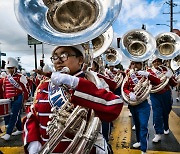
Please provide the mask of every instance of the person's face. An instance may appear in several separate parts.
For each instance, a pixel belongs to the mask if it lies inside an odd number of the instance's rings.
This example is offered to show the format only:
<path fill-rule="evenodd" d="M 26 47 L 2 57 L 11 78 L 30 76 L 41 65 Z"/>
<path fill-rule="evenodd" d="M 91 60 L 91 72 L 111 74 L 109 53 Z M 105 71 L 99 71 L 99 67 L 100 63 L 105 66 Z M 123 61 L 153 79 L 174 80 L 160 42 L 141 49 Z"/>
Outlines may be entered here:
<path fill-rule="evenodd" d="M 13 75 L 15 72 L 15 68 L 13 67 L 7 67 L 7 73 L 11 75 Z"/>
<path fill-rule="evenodd" d="M 134 65 L 134 67 L 137 71 L 142 69 L 142 64 L 139 62 L 135 62 Z"/>
<path fill-rule="evenodd" d="M 153 61 L 152 65 L 156 68 L 161 65 L 162 65 L 161 61 L 160 61 L 157 59 Z"/>
<path fill-rule="evenodd" d="M 135 63 L 133 62 L 131 62 L 130 67 L 130 69 L 134 69 Z"/>
<path fill-rule="evenodd" d="M 91 70 L 95 72 L 97 71 L 97 68 L 95 64 L 93 62 L 92 65 Z"/>
<path fill-rule="evenodd" d="M 77 57 L 75 51 L 69 47 L 61 47 L 57 49 L 54 53 L 52 57 L 54 57 L 53 63 L 54 65 L 55 70 L 58 71 L 62 70 L 63 67 L 68 67 L 70 69 L 70 73 L 68 74 L 73 74 L 77 72 L 80 68 L 81 70 L 81 66 L 83 63 L 83 57 L 81 56 Z"/>
<path fill-rule="evenodd" d="M 113 71 L 114 70 L 114 66 L 109 66 L 110 71 Z"/>

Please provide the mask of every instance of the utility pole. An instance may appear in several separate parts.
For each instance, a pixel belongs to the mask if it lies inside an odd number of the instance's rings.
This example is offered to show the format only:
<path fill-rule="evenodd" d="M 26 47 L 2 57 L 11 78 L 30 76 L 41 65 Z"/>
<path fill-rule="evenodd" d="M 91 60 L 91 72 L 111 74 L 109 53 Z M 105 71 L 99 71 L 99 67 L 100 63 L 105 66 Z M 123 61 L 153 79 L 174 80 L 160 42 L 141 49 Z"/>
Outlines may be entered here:
<path fill-rule="evenodd" d="M 172 32 L 173 28 L 173 0 L 170 0 L 170 32 Z"/>
<path fill-rule="evenodd" d="M 180 13 L 180 12 L 173 12 L 173 7 L 177 6 L 177 4 L 173 3 L 173 0 L 171 0 L 167 2 L 164 2 L 170 6 L 170 12 L 166 13 L 162 13 L 165 14 L 170 14 L 170 22 L 169 20 L 170 24 L 170 27 L 169 25 L 170 29 L 170 32 L 174 31 L 173 30 L 173 22 L 177 21 L 175 20 L 173 20 L 173 14 L 177 14 Z"/>

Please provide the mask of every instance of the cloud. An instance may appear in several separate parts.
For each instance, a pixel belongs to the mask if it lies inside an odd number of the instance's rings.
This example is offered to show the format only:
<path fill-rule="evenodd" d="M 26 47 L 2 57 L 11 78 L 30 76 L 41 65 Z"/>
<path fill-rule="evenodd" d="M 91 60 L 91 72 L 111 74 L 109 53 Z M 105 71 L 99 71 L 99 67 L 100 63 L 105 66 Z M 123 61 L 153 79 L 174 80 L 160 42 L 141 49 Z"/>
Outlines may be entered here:
<path fill-rule="evenodd" d="M 121 12 L 120 13 L 119 19 L 117 19 L 121 21 L 119 22 L 128 23 L 130 19 L 131 20 L 135 20 L 146 19 L 150 19 L 154 18 L 158 15 L 161 8 L 161 6 L 159 7 L 158 8 L 155 2 L 148 3 L 147 1 L 141 0 L 125 0 L 127 1 L 123 1 L 122 8 Z"/>

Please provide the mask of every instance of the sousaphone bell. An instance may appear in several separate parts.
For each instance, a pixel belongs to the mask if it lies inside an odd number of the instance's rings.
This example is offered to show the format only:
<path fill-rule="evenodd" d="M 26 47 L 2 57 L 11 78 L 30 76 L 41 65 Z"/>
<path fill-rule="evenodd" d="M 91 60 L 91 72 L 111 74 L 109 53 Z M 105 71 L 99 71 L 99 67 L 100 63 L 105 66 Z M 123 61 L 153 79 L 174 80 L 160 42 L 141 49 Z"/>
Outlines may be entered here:
<path fill-rule="evenodd" d="M 42 42 L 54 45 L 61 45 L 66 46 L 79 44 L 90 41 L 99 36 L 103 33 L 111 26 L 113 22 L 117 17 L 120 11 L 122 0 L 88 0 L 51 0 L 15 0 L 15 11 L 16 17 L 20 24 L 27 32 L 29 34 L 33 37 Z"/>

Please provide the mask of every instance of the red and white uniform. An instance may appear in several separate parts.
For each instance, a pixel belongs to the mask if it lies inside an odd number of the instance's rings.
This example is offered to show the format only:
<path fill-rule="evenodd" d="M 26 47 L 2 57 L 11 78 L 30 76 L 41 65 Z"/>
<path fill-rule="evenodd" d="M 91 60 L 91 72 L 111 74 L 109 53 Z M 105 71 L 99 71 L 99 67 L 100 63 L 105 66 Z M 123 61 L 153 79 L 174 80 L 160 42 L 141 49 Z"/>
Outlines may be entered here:
<path fill-rule="evenodd" d="M 123 90 L 128 96 L 130 92 L 134 92 L 133 88 L 135 87 L 135 84 L 130 76 L 131 75 L 128 75 L 128 79 L 124 85 Z M 154 75 L 150 73 L 148 77 L 148 78 L 150 81 L 152 85 L 156 85 L 160 84 L 160 79 L 159 79 Z M 135 74 L 138 80 L 140 80 L 143 76 L 137 74 L 139 73 L 135 72 Z M 128 74 L 130 74 L 130 71 L 127 71 Z"/>
<path fill-rule="evenodd" d="M 82 74 L 78 73 L 80 78 L 79 83 L 75 90 L 72 91 L 72 93 L 71 102 L 76 105 L 78 105 L 89 108 L 94 110 L 96 114 L 102 121 L 106 121 L 109 122 L 115 120 L 119 115 L 122 108 L 123 104 L 122 100 L 117 96 L 112 93 L 100 88 L 98 89 L 96 85 L 93 83 L 84 78 L 83 73 Z M 27 147 L 29 142 L 38 141 L 43 145 L 48 139 L 48 137 L 46 133 L 47 122 L 50 120 L 48 116 L 50 115 L 51 111 L 51 107 L 49 103 L 48 96 L 48 90 L 49 80 L 45 80 L 47 81 L 41 82 L 41 83 L 37 89 L 37 94 L 35 98 L 36 103 L 33 106 L 32 112 L 28 114 L 28 115 L 24 120 L 24 142 L 25 150 Z M 63 152 L 66 148 L 69 143 L 69 141 L 62 141 L 57 147 L 54 152 Z"/>
<path fill-rule="evenodd" d="M 7 79 L 7 75 L 4 79 L 3 84 L 4 94 L 5 98 L 10 98 L 20 95 L 18 94 L 23 94 L 24 98 L 24 100 L 27 100 L 28 98 L 28 93 L 26 85 L 23 84 L 20 80 L 20 79 L 22 75 L 17 73 L 12 76 L 15 81 L 19 84 L 22 89 L 17 88 L 9 82 L 8 77 Z"/>
<path fill-rule="evenodd" d="M 177 81 L 173 75 L 169 80 L 169 83 L 165 86 L 167 87 L 164 87 L 161 91 L 157 92 L 157 94 L 161 94 L 171 89 L 169 88 L 171 87 L 175 87 L 177 85 Z M 151 72 L 149 73 L 156 75 L 154 76 L 159 76 L 155 73 L 157 73 L 157 71 L 162 72 L 166 72 L 167 70 L 167 68 L 161 65 L 162 66 L 159 66 L 156 70 L 155 68 L 149 69 L 146 71 Z"/>
<path fill-rule="evenodd" d="M 0 78 L 0 99 L 3 99 L 4 98 L 3 93 L 4 95 L 3 90 L 3 78 Z"/>
<path fill-rule="evenodd" d="M 117 73 L 118 73 L 118 69 L 114 68 L 112 72 L 111 70 L 106 68 L 105 71 L 105 76 L 111 79 L 112 81 Z"/>

